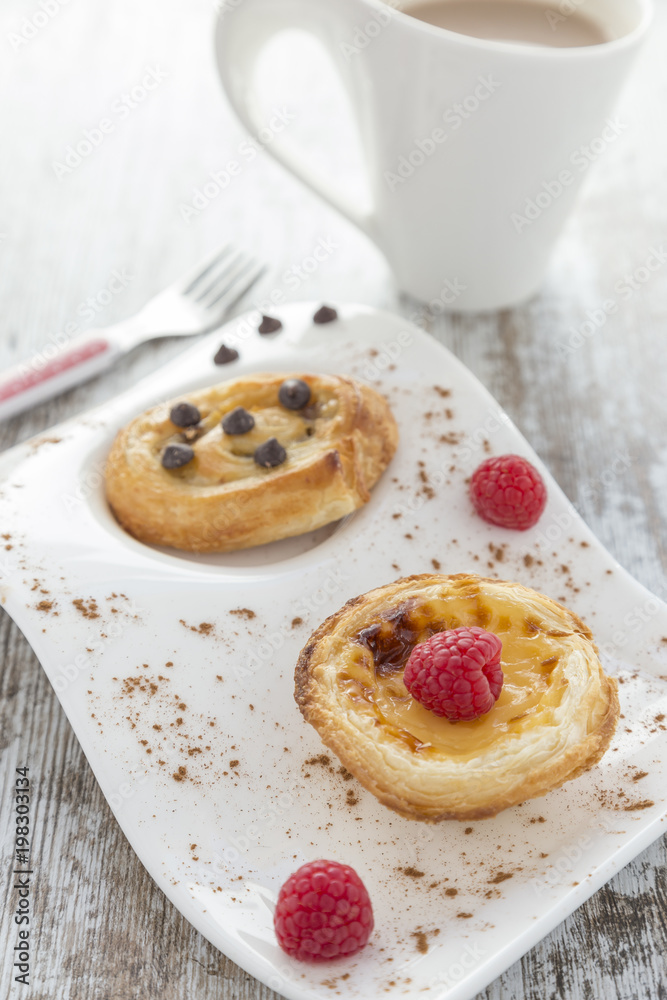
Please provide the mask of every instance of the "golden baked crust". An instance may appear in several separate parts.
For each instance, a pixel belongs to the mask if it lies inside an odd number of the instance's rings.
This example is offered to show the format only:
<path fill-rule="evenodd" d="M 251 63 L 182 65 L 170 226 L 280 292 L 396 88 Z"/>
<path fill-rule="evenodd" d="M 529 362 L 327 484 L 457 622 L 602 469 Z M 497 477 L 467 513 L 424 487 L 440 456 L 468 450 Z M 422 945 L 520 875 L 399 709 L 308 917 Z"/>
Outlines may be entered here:
<path fill-rule="evenodd" d="M 311 531 L 351 513 L 369 500 L 369 492 L 393 457 L 399 435 L 387 401 L 372 389 L 348 377 L 330 375 L 273 373 L 250 375 L 186 394 L 172 403 L 186 401 L 198 407 L 203 419 L 194 434 L 184 433 L 170 421 L 171 404 L 157 406 L 136 418 L 117 435 L 106 465 L 106 495 L 117 520 L 131 535 L 144 542 L 197 552 L 223 552 L 246 548 Z M 298 412 L 279 405 L 278 389 L 289 378 L 302 379 L 312 390 L 309 405 Z M 252 458 L 256 448 L 273 436 L 287 449 L 287 461 L 275 468 L 261 468 Z M 256 426 L 245 435 L 223 435 L 220 420 L 239 405 L 252 412 Z M 196 459 L 178 470 L 163 469 L 160 458 L 166 446 L 190 440 Z"/>
<path fill-rule="evenodd" d="M 594 766 L 609 746 L 619 715 L 617 683 L 604 674 L 591 633 L 577 616 L 550 598 L 520 584 L 462 574 L 451 576 L 425 574 L 402 579 L 352 600 L 315 630 L 297 662 L 295 697 L 303 715 L 350 772 L 385 805 L 410 818 L 435 822 L 447 819 L 469 820 L 486 818 L 530 798 L 543 795 Z M 410 697 L 402 681 L 403 669 L 413 647 L 438 631 L 474 624 L 498 634 L 503 642 L 502 663 L 505 681 L 499 700 L 489 714 L 472 722 L 452 722 L 434 715 Z"/>

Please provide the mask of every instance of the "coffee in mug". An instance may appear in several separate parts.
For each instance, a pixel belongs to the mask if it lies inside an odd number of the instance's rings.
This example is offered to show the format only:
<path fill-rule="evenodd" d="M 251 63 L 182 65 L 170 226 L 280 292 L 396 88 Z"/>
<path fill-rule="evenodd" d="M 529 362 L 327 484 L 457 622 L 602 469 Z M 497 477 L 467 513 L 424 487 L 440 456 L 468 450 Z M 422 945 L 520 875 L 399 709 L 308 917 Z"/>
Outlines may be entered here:
<path fill-rule="evenodd" d="M 407 3 L 401 8 L 405 13 L 435 26 L 466 35 L 488 40 L 509 41 L 527 44 L 556 47 L 574 47 L 603 44 L 610 39 L 603 27 L 581 11 L 575 9 L 561 17 L 557 7 L 537 0 L 419 0 L 415 3 Z"/>

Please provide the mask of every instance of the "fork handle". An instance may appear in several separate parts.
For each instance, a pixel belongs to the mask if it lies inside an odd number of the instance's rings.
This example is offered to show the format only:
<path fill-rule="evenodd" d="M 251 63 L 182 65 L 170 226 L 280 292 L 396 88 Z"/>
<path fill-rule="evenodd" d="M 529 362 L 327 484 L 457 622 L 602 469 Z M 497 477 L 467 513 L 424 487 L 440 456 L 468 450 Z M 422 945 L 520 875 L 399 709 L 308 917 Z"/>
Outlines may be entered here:
<path fill-rule="evenodd" d="M 93 377 L 108 368 L 124 352 L 120 344 L 104 330 L 92 329 L 60 346 L 51 345 L 28 360 L 0 373 L 0 420 L 6 419 L 35 406 Z"/>

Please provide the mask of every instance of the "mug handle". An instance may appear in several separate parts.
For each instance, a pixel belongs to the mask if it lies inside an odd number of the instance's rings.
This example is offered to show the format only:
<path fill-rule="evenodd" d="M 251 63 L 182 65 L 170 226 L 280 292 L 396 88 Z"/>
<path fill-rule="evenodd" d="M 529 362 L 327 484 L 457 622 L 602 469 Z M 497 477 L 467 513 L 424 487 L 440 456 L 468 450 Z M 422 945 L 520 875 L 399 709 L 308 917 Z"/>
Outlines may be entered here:
<path fill-rule="evenodd" d="M 343 57 L 341 48 L 336 48 L 335 38 L 343 39 L 360 12 L 366 10 L 360 0 L 236 0 L 221 0 L 216 35 L 216 51 L 218 66 L 225 91 L 238 117 L 251 135 L 256 135 L 263 126 L 253 78 L 262 50 L 275 35 L 284 30 L 297 28 L 305 30 L 320 40 L 330 53 L 354 108 L 359 97 L 352 72 Z M 265 149 L 282 165 L 372 239 L 377 241 L 376 217 L 373 212 L 364 213 L 340 193 L 325 179 L 307 167 L 277 136 Z"/>

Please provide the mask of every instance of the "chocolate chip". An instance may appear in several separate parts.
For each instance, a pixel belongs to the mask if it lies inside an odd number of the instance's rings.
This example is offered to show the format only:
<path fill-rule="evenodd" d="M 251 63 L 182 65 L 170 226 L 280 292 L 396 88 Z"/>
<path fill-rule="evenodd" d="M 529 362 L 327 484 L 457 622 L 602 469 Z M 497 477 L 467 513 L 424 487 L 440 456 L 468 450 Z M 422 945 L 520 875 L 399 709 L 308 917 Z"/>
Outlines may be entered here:
<path fill-rule="evenodd" d="M 334 321 L 338 318 L 338 313 L 334 308 L 324 305 L 315 313 L 313 319 L 314 323 L 322 325 Z"/>
<path fill-rule="evenodd" d="M 193 426 L 200 422 L 201 418 L 200 412 L 196 406 L 186 402 L 181 402 L 173 407 L 170 412 L 170 421 L 179 427 L 184 428 Z"/>
<path fill-rule="evenodd" d="M 263 335 L 272 334 L 282 329 L 283 324 L 279 319 L 263 315 L 262 320 L 258 328 L 258 332 Z"/>
<path fill-rule="evenodd" d="M 222 365 L 230 363 L 238 359 L 239 353 L 236 349 L 227 347 L 223 342 L 214 357 L 214 363 L 217 365 Z"/>
<path fill-rule="evenodd" d="M 289 379 L 281 384 L 279 391 L 279 399 L 281 404 L 286 408 L 290 410 L 301 410 L 309 403 L 311 395 L 311 390 L 307 383 L 299 379 Z"/>
<path fill-rule="evenodd" d="M 276 438 L 272 437 L 265 442 L 256 449 L 254 455 L 254 461 L 259 465 L 263 467 L 269 468 L 278 466 L 285 462 L 287 455 L 286 451 Z"/>
<path fill-rule="evenodd" d="M 176 469 L 184 466 L 194 459 L 195 452 L 190 446 L 183 444 L 168 445 L 162 456 L 162 466 L 166 469 Z"/>
<path fill-rule="evenodd" d="M 243 407 L 239 406 L 227 414 L 222 421 L 222 427 L 225 434 L 232 435 L 239 435 L 244 434 L 252 430 L 255 425 L 254 417 L 246 410 Z"/>

